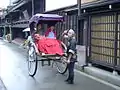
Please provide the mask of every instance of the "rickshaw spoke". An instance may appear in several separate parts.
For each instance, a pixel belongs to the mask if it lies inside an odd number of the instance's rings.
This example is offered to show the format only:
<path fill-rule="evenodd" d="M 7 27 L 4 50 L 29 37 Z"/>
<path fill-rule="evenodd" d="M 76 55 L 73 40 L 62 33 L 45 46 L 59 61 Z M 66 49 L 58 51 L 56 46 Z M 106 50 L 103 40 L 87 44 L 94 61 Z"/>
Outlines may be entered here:
<path fill-rule="evenodd" d="M 56 66 L 54 67 L 56 67 L 58 72 L 62 74 L 64 74 L 67 70 L 67 63 L 61 59 L 61 60 L 54 61 L 52 65 L 54 65 L 52 67 Z"/>
<path fill-rule="evenodd" d="M 28 57 L 28 66 L 29 74 L 30 76 L 34 76 L 36 72 L 37 68 L 37 58 L 34 47 L 32 45 L 30 48 L 29 46 Z"/>

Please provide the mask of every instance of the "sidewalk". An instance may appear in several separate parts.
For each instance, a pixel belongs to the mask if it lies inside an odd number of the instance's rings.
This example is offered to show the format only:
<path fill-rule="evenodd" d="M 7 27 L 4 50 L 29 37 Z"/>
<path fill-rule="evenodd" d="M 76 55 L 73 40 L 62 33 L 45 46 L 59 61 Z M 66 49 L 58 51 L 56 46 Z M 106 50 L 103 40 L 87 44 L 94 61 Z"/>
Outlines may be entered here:
<path fill-rule="evenodd" d="M 7 90 L 3 83 L 1 79 L 0 80 L 0 90 Z"/>
<path fill-rule="evenodd" d="M 120 75 L 115 75 L 111 72 L 98 68 L 92 66 L 88 66 L 84 67 L 85 68 L 78 66 L 80 65 L 76 65 L 76 69 L 85 73 L 89 75 L 97 78 L 109 83 L 114 85 L 120 87 Z"/>
<path fill-rule="evenodd" d="M 24 43 L 24 39 L 18 38 L 15 39 L 11 42 L 18 45 L 20 45 Z"/>

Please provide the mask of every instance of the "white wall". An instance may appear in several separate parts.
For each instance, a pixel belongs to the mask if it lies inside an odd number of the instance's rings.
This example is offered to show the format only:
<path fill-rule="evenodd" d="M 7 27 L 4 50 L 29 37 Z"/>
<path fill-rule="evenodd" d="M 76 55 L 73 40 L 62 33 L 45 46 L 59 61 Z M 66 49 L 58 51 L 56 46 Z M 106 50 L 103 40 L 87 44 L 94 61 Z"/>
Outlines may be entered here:
<path fill-rule="evenodd" d="M 0 7 L 3 8 L 7 8 L 7 6 L 11 4 L 15 1 L 17 0 L 2 0 L 4 1 L 0 0 L 3 2 L 0 3 Z"/>
<path fill-rule="evenodd" d="M 59 8 L 68 6 L 77 4 L 77 0 L 46 0 L 46 11 L 57 9 Z"/>
<path fill-rule="evenodd" d="M 9 4 L 9 0 L 1 0 L 0 5 L 1 8 L 6 8 Z"/>

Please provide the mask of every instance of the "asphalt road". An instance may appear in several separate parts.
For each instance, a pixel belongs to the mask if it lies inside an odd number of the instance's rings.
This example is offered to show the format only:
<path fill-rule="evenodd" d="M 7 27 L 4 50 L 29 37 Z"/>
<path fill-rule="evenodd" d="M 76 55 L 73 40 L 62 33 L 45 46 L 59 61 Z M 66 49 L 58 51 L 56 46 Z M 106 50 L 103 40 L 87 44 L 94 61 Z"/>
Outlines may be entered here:
<path fill-rule="evenodd" d="M 26 51 L 20 47 L 14 44 L 8 43 L 1 40 L 0 41 L 0 76 L 5 85 L 7 89 L 8 90 L 120 90 L 120 89 L 115 89 L 115 88 L 111 86 L 100 82 L 96 80 L 90 78 L 80 72 L 75 72 L 75 83 L 74 85 L 70 85 L 64 82 L 65 78 L 66 80 L 67 73 L 64 75 L 59 74 L 56 70 L 56 69 L 49 66 L 46 66 L 42 67 L 40 63 L 39 61 L 39 63 L 37 72 L 34 78 L 30 77 L 28 74 L 27 66 L 26 55 Z"/>

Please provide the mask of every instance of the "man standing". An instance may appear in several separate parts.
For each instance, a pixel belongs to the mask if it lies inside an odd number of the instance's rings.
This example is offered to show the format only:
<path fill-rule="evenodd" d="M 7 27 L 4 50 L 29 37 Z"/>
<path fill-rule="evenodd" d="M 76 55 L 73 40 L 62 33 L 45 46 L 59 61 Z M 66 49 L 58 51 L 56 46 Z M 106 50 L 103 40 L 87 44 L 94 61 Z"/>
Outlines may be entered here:
<path fill-rule="evenodd" d="M 65 37 L 67 36 L 68 40 L 67 53 L 68 54 L 67 59 L 68 67 L 69 75 L 67 79 L 65 81 L 69 83 L 67 84 L 73 84 L 74 82 L 74 67 L 76 60 L 76 43 L 75 32 L 71 29 L 67 31 L 62 35 Z"/>

